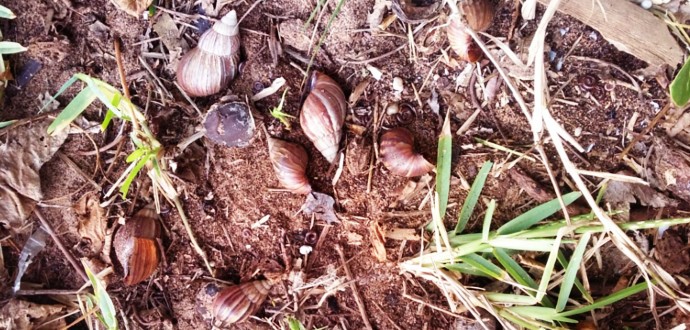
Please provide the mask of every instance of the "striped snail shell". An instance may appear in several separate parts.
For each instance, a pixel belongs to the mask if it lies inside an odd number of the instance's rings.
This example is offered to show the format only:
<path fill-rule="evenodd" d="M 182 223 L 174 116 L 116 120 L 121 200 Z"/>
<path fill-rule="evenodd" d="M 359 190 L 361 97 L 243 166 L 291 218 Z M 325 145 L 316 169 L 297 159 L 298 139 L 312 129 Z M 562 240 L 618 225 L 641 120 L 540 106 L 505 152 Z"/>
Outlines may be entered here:
<path fill-rule="evenodd" d="M 207 96 L 217 93 L 227 86 L 236 76 L 239 59 L 240 37 L 236 11 L 232 10 L 211 28 L 202 34 L 196 47 L 182 57 L 177 67 L 177 81 L 181 88 L 190 96 Z"/>
<path fill-rule="evenodd" d="M 408 177 L 414 177 L 423 175 L 434 169 L 434 166 L 430 163 L 420 154 L 414 151 L 414 140 L 411 132 L 405 128 L 399 127 L 390 130 L 384 133 L 381 138 L 380 145 L 380 156 L 385 167 L 396 175 Z"/>
<path fill-rule="evenodd" d="M 217 295 L 213 303 L 213 313 L 215 326 L 226 327 L 232 324 L 245 321 L 259 310 L 266 298 L 272 285 L 270 281 L 266 280 L 254 280 L 225 288 Z"/>
<path fill-rule="evenodd" d="M 270 159 L 277 177 L 282 186 L 291 192 L 297 194 L 306 194 L 311 193 L 312 189 L 307 178 L 306 173 L 308 158 L 306 151 L 301 145 L 269 137 L 268 142 Z"/>
<path fill-rule="evenodd" d="M 482 56 L 482 51 L 474 41 L 471 36 L 465 30 L 465 25 L 458 16 L 450 18 L 446 31 L 450 45 L 454 52 L 459 56 L 461 60 L 468 61 L 473 63 L 479 60 Z"/>
<path fill-rule="evenodd" d="M 150 204 L 140 210 L 116 231 L 113 241 L 113 245 L 117 258 L 124 270 L 124 283 L 129 286 L 139 283 L 152 275 L 157 268 L 160 260 L 161 254 L 159 250 L 160 226 L 154 204 Z"/>
<path fill-rule="evenodd" d="M 344 93 L 340 87 L 333 79 L 322 73 L 318 72 L 314 72 L 310 80 L 310 86 L 311 90 L 304 103 L 300 115 L 300 124 L 305 134 L 327 160 L 332 164 L 337 155 L 342 134 L 342 129 L 347 109 L 347 104 Z"/>
<path fill-rule="evenodd" d="M 477 32 L 484 31 L 490 27 L 494 17 L 496 9 L 492 0 L 465 0 L 459 3 L 460 7 L 468 26 Z"/>

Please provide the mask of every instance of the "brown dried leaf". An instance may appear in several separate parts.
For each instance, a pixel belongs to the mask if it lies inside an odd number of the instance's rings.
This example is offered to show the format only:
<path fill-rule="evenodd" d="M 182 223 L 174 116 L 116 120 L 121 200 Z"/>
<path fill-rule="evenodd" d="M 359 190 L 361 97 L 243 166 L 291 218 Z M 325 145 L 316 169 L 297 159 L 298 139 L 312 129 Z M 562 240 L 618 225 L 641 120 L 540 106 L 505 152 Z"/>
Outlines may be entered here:
<path fill-rule="evenodd" d="M 90 251 L 92 255 L 99 254 L 103 247 L 105 236 L 105 231 L 107 224 L 104 214 L 104 212 L 99 203 L 99 199 L 97 194 L 92 192 L 83 195 L 82 197 L 73 207 L 78 219 L 79 223 L 78 231 L 84 243 L 90 247 Z"/>
<path fill-rule="evenodd" d="M 409 200 L 416 196 L 430 183 L 432 178 L 430 174 L 426 174 L 420 177 L 419 181 L 409 181 L 402 189 L 399 193 L 397 198 L 394 202 L 389 205 L 389 208 L 395 208 L 400 205 L 404 205 Z"/>
<path fill-rule="evenodd" d="M 7 329 L 34 329 L 43 324 L 51 320 L 56 319 L 66 313 L 66 307 L 59 305 L 41 305 L 21 300 L 13 299 L 0 310 L 0 328 Z M 61 329 L 66 327 L 65 318 L 50 323 L 50 328 Z"/>
<path fill-rule="evenodd" d="M 648 186 L 623 182 L 613 181 L 608 184 L 604 197 L 605 200 L 615 205 L 621 203 L 635 204 L 638 200 L 641 205 L 656 208 L 661 208 L 676 204 L 673 200 L 671 200 L 664 195 L 658 192 L 653 188 Z"/>
<path fill-rule="evenodd" d="M 131 15 L 137 17 L 149 7 L 154 0 L 110 0 L 115 6 Z"/>
<path fill-rule="evenodd" d="M 162 13 L 158 18 L 153 26 L 153 29 L 158 35 L 165 46 L 171 53 L 176 50 L 180 50 L 185 51 L 189 49 L 189 46 L 185 40 L 179 37 L 180 36 L 180 32 L 173 18 L 167 13 Z"/>
<path fill-rule="evenodd" d="M 359 100 L 368 86 L 371 80 L 367 78 L 358 84 L 350 95 L 348 101 L 351 107 L 355 105 Z"/>
<path fill-rule="evenodd" d="M 379 226 L 378 222 L 372 221 L 369 227 L 369 237 L 372 244 L 373 250 L 373 254 L 379 262 L 383 262 L 387 261 L 387 253 L 385 247 L 385 230 Z"/>
<path fill-rule="evenodd" d="M 686 202 L 690 202 L 690 164 L 682 154 L 674 148 L 670 147 L 659 141 L 654 146 L 654 153 L 652 157 L 651 175 L 650 182 L 653 186 L 660 189 L 669 191 Z"/>
<path fill-rule="evenodd" d="M 50 136 L 45 132 L 51 120 L 43 120 L 7 132 L 0 144 L 0 195 L 0 223 L 15 229 L 22 227 L 25 220 L 33 210 L 35 202 L 42 198 L 41 184 L 39 175 L 39 171 L 43 164 L 49 160 L 60 147 L 67 136 L 67 132 L 63 132 Z"/>

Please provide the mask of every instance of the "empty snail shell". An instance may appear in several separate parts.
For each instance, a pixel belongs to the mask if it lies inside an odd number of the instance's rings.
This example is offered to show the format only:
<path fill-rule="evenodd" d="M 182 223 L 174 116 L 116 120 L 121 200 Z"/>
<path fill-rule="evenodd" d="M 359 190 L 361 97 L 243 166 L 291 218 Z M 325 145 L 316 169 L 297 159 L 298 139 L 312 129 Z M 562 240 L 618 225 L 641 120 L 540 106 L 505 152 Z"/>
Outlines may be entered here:
<path fill-rule="evenodd" d="M 159 249 L 160 227 L 154 204 L 150 204 L 139 211 L 122 226 L 116 232 L 113 240 L 113 244 L 117 258 L 124 270 L 124 283 L 127 285 L 134 285 L 148 278 L 157 268 L 161 255 Z"/>
<path fill-rule="evenodd" d="M 484 31 L 490 27 L 494 17 L 496 8 L 492 0 L 465 0 L 459 3 L 460 7 L 468 26 L 477 32 Z"/>
<path fill-rule="evenodd" d="M 244 147 L 249 145 L 254 135 L 255 127 L 255 123 L 249 107 L 246 103 L 240 102 L 231 102 L 229 103 L 215 104 L 210 109 L 205 118 L 203 123 L 205 136 L 215 143 L 230 147 Z"/>
<path fill-rule="evenodd" d="M 228 287 L 218 293 L 213 303 L 213 313 L 215 326 L 226 327 L 232 324 L 244 321 L 257 312 L 265 300 L 272 285 L 270 281 L 266 280 L 256 280 Z"/>
<path fill-rule="evenodd" d="M 311 193 L 312 189 L 306 176 L 306 170 L 308 158 L 306 151 L 301 145 L 284 141 L 279 139 L 269 138 L 268 141 L 270 159 L 277 177 L 282 186 L 294 193 L 299 194 L 306 194 Z"/>
<path fill-rule="evenodd" d="M 347 105 L 343 91 L 335 81 L 323 73 L 318 72 L 314 72 L 311 78 L 310 83 L 311 90 L 304 103 L 300 115 L 300 124 L 305 134 L 327 160 L 331 163 L 334 161 L 337 155 L 342 134 L 342 129 L 347 109 Z"/>
<path fill-rule="evenodd" d="M 413 177 L 420 176 L 427 173 L 435 167 L 425 159 L 422 155 L 414 151 L 414 140 L 411 132 L 405 128 L 399 127 L 390 130 L 384 133 L 381 138 L 380 145 L 380 155 L 384 166 L 396 175 L 408 177 Z"/>
<path fill-rule="evenodd" d="M 236 76 L 239 57 L 240 40 L 239 29 L 236 13 L 233 9 L 201 36 L 197 46 L 182 57 L 177 67 L 177 81 L 182 89 L 191 96 L 207 96 L 217 93 L 227 86 L 232 79 Z"/>
<path fill-rule="evenodd" d="M 446 31 L 451 47 L 455 53 L 459 56 L 461 60 L 472 62 L 474 63 L 480 59 L 482 55 L 482 51 L 474 41 L 471 36 L 471 35 L 466 32 L 464 23 L 457 17 L 452 17 L 449 21 Z"/>
<path fill-rule="evenodd" d="M 404 22 L 406 23 L 413 24 L 420 23 L 436 15 L 440 9 L 443 1 L 439 0 L 392 0 L 392 9 L 396 16 Z"/>

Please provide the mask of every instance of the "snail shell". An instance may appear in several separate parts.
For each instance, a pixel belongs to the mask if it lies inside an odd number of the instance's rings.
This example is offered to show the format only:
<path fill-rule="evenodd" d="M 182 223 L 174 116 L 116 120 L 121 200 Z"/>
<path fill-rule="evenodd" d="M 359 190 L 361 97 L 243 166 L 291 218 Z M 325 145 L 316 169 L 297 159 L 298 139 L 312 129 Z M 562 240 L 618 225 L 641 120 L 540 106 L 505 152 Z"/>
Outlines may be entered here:
<path fill-rule="evenodd" d="M 237 67 L 239 60 L 240 37 L 236 11 L 232 10 L 202 35 L 196 47 L 182 57 L 177 67 L 177 82 L 184 91 L 191 96 L 207 96 L 217 93 L 227 86 L 237 73 Z"/>
<path fill-rule="evenodd" d="M 311 90 L 304 103 L 300 115 L 300 124 L 305 134 L 327 160 L 331 163 L 334 161 L 337 155 L 342 134 L 342 129 L 347 109 L 347 105 L 343 91 L 335 81 L 323 73 L 318 72 L 314 72 L 311 78 L 310 84 Z"/>
<path fill-rule="evenodd" d="M 466 0 L 461 2 L 460 3 L 460 8 L 463 13 L 468 26 L 477 32 L 484 31 L 490 27 L 494 17 L 496 8 L 492 0 Z"/>
<path fill-rule="evenodd" d="M 255 280 L 228 287 L 221 291 L 216 297 L 213 303 L 213 312 L 216 326 L 226 327 L 232 324 L 244 321 L 257 312 L 265 300 L 271 287 L 271 282 L 264 280 Z"/>
<path fill-rule="evenodd" d="M 293 193 L 298 194 L 306 194 L 311 193 L 312 189 L 306 176 L 306 170 L 308 159 L 307 153 L 301 145 L 284 141 L 279 139 L 269 138 L 268 140 L 270 159 L 277 177 L 281 185 Z"/>
<path fill-rule="evenodd" d="M 124 270 L 124 283 L 129 286 L 139 283 L 149 277 L 157 269 L 161 255 L 159 249 L 160 227 L 154 204 L 150 204 L 139 211 L 122 226 L 116 232 L 113 240 L 113 244 L 117 258 Z"/>
<path fill-rule="evenodd" d="M 450 18 L 449 24 L 446 29 L 446 31 L 451 47 L 461 60 L 468 61 L 473 63 L 479 60 L 482 56 L 482 51 L 474 41 L 471 36 L 471 35 L 465 32 L 465 24 L 457 17 Z"/>
<path fill-rule="evenodd" d="M 392 0 L 392 9 L 396 16 L 405 23 L 414 24 L 420 23 L 435 16 L 439 11 L 443 2 L 440 0 Z"/>
<path fill-rule="evenodd" d="M 229 147 L 245 147 L 249 145 L 253 139 L 255 128 L 255 122 L 248 104 L 241 102 L 224 103 L 214 104 L 208 112 L 204 119 L 203 125 L 205 130 L 205 136 L 214 143 Z"/>
<path fill-rule="evenodd" d="M 414 140 L 411 132 L 405 128 L 399 127 L 390 130 L 384 133 L 381 138 L 380 145 L 380 156 L 385 167 L 390 170 L 393 174 L 401 176 L 410 177 L 420 176 L 427 173 L 435 167 L 430 163 L 420 154 L 414 152 Z"/>

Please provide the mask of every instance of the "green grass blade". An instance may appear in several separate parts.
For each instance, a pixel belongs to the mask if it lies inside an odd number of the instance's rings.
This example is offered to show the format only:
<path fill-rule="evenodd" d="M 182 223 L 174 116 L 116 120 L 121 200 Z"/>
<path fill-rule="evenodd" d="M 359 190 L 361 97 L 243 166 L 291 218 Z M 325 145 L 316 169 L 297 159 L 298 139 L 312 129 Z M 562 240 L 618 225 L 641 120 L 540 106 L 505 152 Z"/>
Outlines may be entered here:
<path fill-rule="evenodd" d="M 539 322 L 535 320 L 532 320 L 531 323 L 521 318 L 507 310 L 504 309 L 499 311 L 499 315 L 509 321 L 526 329 L 535 330 L 539 330 L 546 329 L 550 328 L 550 325 Z"/>
<path fill-rule="evenodd" d="M 0 122 L 0 129 L 6 127 L 7 127 L 15 123 L 16 122 L 18 121 L 16 120 L 8 120 L 10 121 L 6 121 Z"/>
<path fill-rule="evenodd" d="M 473 241 L 481 240 L 482 238 L 482 233 L 467 233 L 469 234 L 465 234 L 448 237 L 452 247 L 456 247 L 463 244 L 466 244 Z"/>
<path fill-rule="evenodd" d="M 589 303 L 593 303 L 593 298 L 592 298 L 590 293 L 584 288 L 584 286 L 577 276 L 575 279 L 575 286 L 582 295 L 585 300 Z M 558 262 L 561 264 L 564 269 L 568 268 L 569 263 L 565 257 L 561 250 L 559 250 L 557 258 L 558 258 Z"/>
<path fill-rule="evenodd" d="M 515 218 L 502 226 L 497 230 L 498 234 L 510 234 L 527 229 L 555 213 L 561 209 L 560 203 L 558 199 L 554 199 L 530 210 Z M 581 192 L 572 192 L 562 196 L 564 202 L 566 206 L 577 200 L 581 196 Z"/>
<path fill-rule="evenodd" d="M 288 316 L 287 319 L 288 324 L 288 328 L 291 330 L 304 330 L 306 329 L 302 323 L 299 320 L 292 316 Z"/>
<path fill-rule="evenodd" d="M 6 55 L 7 54 L 14 54 L 22 52 L 25 52 L 27 49 L 20 44 L 16 42 L 6 41 L 0 41 L 0 54 Z"/>
<path fill-rule="evenodd" d="M 319 0 L 316 5 L 316 6 L 312 12 L 311 13 L 307 21 L 306 21 L 304 25 L 304 29 L 306 30 L 306 29 L 319 12 L 326 1 L 327 0 Z"/>
<path fill-rule="evenodd" d="M 107 109 L 105 117 L 101 125 L 101 130 L 102 132 L 105 131 L 114 117 L 114 113 L 112 111 L 108 110 Z"/>
<path fill-rule="evenodd" d="M 484 220 L 482 234 L 482 240 L 487 241 L 489 240 L 489 234 L 494 212 L 496 207 L 496 202 L 493 198 L 487 207 Z"/>
<path fill-rule="evenodd" d="M 512 238 L 500 236 L 491 239 L 488 243 L 492 246 L 495 247 L 519 251 L 528 251 L 547 252 L 551 251 L 554 245 L 555 239 L 530 239 Z"/>
<path fill-rule="evenodd" d="M 517 283 L 536 290 L 538 286 L 536 282 L 525 269 L 520 266 L 504 249 L 498 248 L 494 248 L 493 253 L 498 261 Z M 542 306 L 554 308 L 553 302 L 545 295 L 541 301 Z M 536 292 L 530 291 L 526 292 L 531 296 L 536 298 Z"/>
<path fill-rule="evenodd" d="M 458 218 L 458 222 L 455 229 L 455 234 L 461 233 L 464 229 L 469 219 L 473 212 L 486 180 L 493 164 L 493 163 L 488 161 L 483 164 L 476 177 L 465 200 Z"/>
<path fill-rule="evenodd" d="M 137 160 L 146 153 L 149 151 L 147 150 L 142 148 L 134 150 L 126 159 L 126 163 L 130 163 Z"/>
<path fill-rule="evenodd" d="M 678 73 L 672 82 L 669 87 L 670 91 L 670 95 L 673 102 L 677 107 L 682 107 L 686 105 L 690 99 L 690 59 L 688 59 Z"/>
<path fill-rule="evenodd" d="M 577 321 L 558 313 L 555 309 L 546 307 L 534 306 L 515 306 L 507 308 L 510 311 L 525 318 L 534 319 L 552 322 L 556 321 L 572 323 L 577 323 Z"/>
<path fill-rule="evenodd" d="M 505 250 L 501 248 L 493 248 L 493 254 L 497 260 L 511 276 L 516 282 L 528 287 L 536 289 L 537 288 L 537 284 L 534 280 L 515 260 L 511 258 Z"/>
<path fill-rule="evenodd" d="M 459 258 L 466 263 L 473 266 L 479 270 L 498 280 L 505 280 L 507 274 L 499 267 L 494 264 L 490 261 L 484 258 L 477 254 L 472 253 Z"/>
<path fill-rule="evenodd" d="M 560 287 L 556 309 L 559 313 L 564 310 L 571 293 L 578 271 L 581 265 L 582 259 L 586 250 L 587 245 L 592 234 L 588 233 L 583 235 L 574 251 L 568 266 L 566 269 L 563 280 Z"/>
<path fill-rule="evenodd" d="M 16 18 L 16 16 L 9 8 L 0 5 L 0 18 L 8 19 L 12 19 Z"/>
<path fill-rule="evenodd" d="M 451 165 L 452 151 L 452 137 L 450 129 L 449 114 L 451 112 L 447 112 L 441 133 L 438 140 L 437 170 L 436 181 L 436 189 L 439 199 L 438 205 L 440 218 L 443 219 L 446 213 L 450 186 Z"/>
<path fill-rule="evenodd" d="M 50 125 L 47 130 L 48 134 L 59 131 L 70 125 L 96 98 L 95 94 L 89 89 L 84 89 L 76 95 L 74 98 L 63 110 Z"/>
<path fill-rule="evenodd" d="M 86 263 L 83 263 L 84 268 L 93 288 L 97 304 L 99 308 L 103 323 L 110 329 L 117 329 L 117 324 L 116 311 L 114 305 L 103 284 L 93 273 Z"/>
<path fill-rule="evenodd" d="M 78 79 L 75 74 L 69 80 L 64 83 L 56 93 L 49 101 L 45 102 L 43 106 L 39 111 L 39 113 L 52 104 L 53 101 L 75 83 Z"/>
<path fill-rule="evenodd" d="M 560 229 L 557 234 L 553 245 L 554 249 L 550 252 L 549 256 L 545 265 L 539 285 L 536 299 L 540 300 L 546 295 L 546 291 L 552 275 L 555 265 L 557 258 L 558 253 L 562 238 L 566 233 L 566 229 Z"/>
<path fill-rule="evenodd" d="M 648 284 L 646 281 L 618 291 L 610 295 L 597 300 L 593 304 L 585 306 L 580 307 L 572 310 L 560 312 L 559 315 L 565 317 L 579 314 L 588 312 L 596 309 L 605 307 L 626 298 L 646 290 L 648 289 Z"/>
<path fill-rule="evenodd" d="M 535 301 L 533 297 L 522 295 L 501 293 L 495 292 L 487 292 L 481 294 L 490 300 L 490 301 L 505 304 L 531 305 L 535 303 Z"/>
<path fill-rule="evenodd" d="M 450 264 L 444 266 L 449 270 L 456 271 L 467 275 L 476 276 L 480 276 L 489 278 L 493 278 L 491 275 L 469 264 L 462 262 L 458 263 Z"/>
<path fill-rule="evenodd" d="M 127 198 L 126 197 L 131 184 L 138 174 L 141 169 L 148 161 L 150 157 L 150 155 L 148 155 L 141 158 L 133 169 L 129 174 L 123 183 L 120 189 L 120 191 L 123 195 L 123 199 Z"/>

